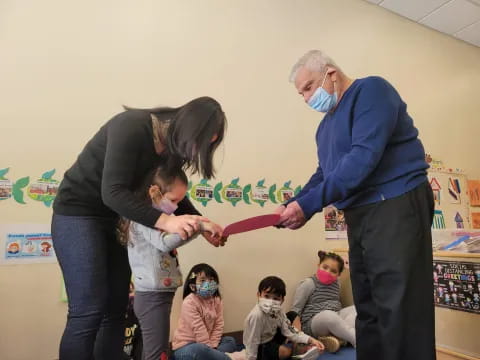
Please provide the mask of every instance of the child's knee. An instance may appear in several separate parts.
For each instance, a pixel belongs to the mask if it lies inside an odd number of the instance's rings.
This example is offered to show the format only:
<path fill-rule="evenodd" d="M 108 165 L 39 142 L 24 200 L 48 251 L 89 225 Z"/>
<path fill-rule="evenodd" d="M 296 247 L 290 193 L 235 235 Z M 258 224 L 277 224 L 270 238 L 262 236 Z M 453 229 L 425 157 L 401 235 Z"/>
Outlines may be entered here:
<path fill-rule="evenodd" d="M 326 310 L 321 312 L 321 321 L 327 324 L 332 324 L 336 323 L 340 319 L 339 315 L 335 312 L 330 310 Z"/>
<path fill-rule="evenodd" d="M 282 345 L 279 348 L 279 359 L 282 360 L 290 358 L 292 354 L 292 349 L 289 347 Z"/>

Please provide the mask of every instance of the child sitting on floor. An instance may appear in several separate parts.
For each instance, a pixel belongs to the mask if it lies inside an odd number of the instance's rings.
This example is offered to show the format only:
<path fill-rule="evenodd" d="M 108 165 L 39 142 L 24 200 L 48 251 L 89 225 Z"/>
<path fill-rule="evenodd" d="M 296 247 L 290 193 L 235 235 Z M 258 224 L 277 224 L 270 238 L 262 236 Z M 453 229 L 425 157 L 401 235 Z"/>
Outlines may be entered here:
<path fill-rule="evenodd" d="M 286 338 L 294 343 L 309 344 L 315 346 L 319 351 L 315 353 L 317 355 L 325 348 L 321 342 L 295 329 L 281 308 L 286 292 L 285 283 L 280 278 L 273 276 L 269 276 L 261 281 L 259 285 L 257 294 L 258 302 L 248 315 L 245 321 L 243 340 L 246 348 L 246 356 L 247 360 L 280 360 L 287 359 L 292 356 L 292 344 L 285 344 Z"/>
<path fill-rule="evenodd" d="M 217 273 L 212 267 L 207 264 L 197 264 L 190 271 L 184 286 L 183 301 L 178 326 L 175 332 L 172 346 L 176 360 L 193 360 L 198 359 L 229 360 L 230 358 L 224 353 L 229 352 L 234 352 L 236 348 L 235 340 L 231 337 L 223 337 L 224 324 L 223 313 L 223 304 L 218 287 L 219 285 L 219 278 Z"/>
<path fill-rule="evenodd" d="M 338 279 L 344 268 L 344 260 L 338 255 L 331 252 L 327 253 L 323 251 L 318 252 L 319 259 L 316 274 L 302 281 L 296 290 L 293 303 L 292 311 L 300 317 L 302 330 L 308 334 L 322 341 L 325 345 L 327 351 L 332 352 L 338 351 L 341 341 L 346 341 L 350 343 L 355 347 L 356 343 L 355 336 L 355 325 L 356 313 L 354 305 L 342 309 L 340 298 L 340 287 Z M 297 325 L 298 318 L 292 322 Z"/>

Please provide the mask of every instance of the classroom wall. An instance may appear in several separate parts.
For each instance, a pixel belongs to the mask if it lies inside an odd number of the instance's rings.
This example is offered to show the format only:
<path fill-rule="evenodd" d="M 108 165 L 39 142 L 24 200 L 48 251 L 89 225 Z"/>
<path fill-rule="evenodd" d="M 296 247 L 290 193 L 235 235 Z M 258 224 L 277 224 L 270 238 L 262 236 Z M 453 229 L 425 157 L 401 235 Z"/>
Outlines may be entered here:
<path fill-rule="evenodd" d="M 314 135 L 321 116 L 307 107 L 288 81 L 289 70 L 298 57 L 311 48 L 324 48 L 352 78 L 379 74 L 392 82 L 406 101 L 428 152 L 448 164 L 463 168 L 473 176 L 480 176 L 477 152 L 477 136 L 480 132 L 478 90 L 480 79 L 480 49 L 418 25 L 360 0 L 168 1 L 97 1 L 67 2 L 58 0 L 32 1 L 3 0 L 0 4 L 0 99 L 1 143 L 0 168 L 10 167 L 9 178 L 36 177 L 55 167 L 58 180 L 95 131 L 125 104 L 133 106 L 179 105 L 197 96 L 210 95 L 220 100 L 229 119 L 228 135 L 217 157 L 218 180 L 225 182 L 240 176 L 240 184 L 255 183 L 264 177 L 269 184 L 292 180 L 293 185 L 304 184 L 316 166 Z M 294 232 L 273 229 L 232 237 L 225 248 L 215 249 L 201 239 L 180 250 L 181 263 L 185 273 L 196 262 L 209 262 L 220 274 L 225 303 L 225 331 L 240 330 L 244 318 L 256 301 L 256 286 L 262 277 L 272 274 L 282 277 L 288 284 L 287 307 L 297 282 L 314 271 L 318 248 L 345 247 L 344 241 L 324 241 L 322 216 L 316 216 L 302 229 Z M 0 266 L 0 305 L 4 330 L 0 339 L 0 358 L 5 360 L 54 359 L 65 320 L 66 306 L 60 302 L 60 273 L 57 264 Z M 0 204 L 0 224 L 49 222 L 52 210 L 41 203 L 30 200 L 25 206 L 8 199 Z M 222 224 L 273 210 L 275 206 L 211 204 L 201 210 L 205 215 Z M 446 330 L 460 333 L 475 329 L 473 317 Z M 462 344 L 467 352 L 480 354 L 477 343 Z M 178 317 L 180 299 L 177 295 L 172 316 L 173 325 Z"/>

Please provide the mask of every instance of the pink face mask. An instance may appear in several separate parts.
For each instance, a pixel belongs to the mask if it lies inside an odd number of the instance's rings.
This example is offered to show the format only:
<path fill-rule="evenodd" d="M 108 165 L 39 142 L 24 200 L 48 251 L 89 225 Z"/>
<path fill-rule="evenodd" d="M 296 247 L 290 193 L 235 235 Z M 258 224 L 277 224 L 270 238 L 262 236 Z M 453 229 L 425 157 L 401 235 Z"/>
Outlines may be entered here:
<path fill-rule="evenodd" d="M 333 275 L 329 272 L 321 269 L 318 269 L 316 275 L 318 279 L 322 284 L 329 285 L 336 281 L 337 279 L 337 277 Z"/>
<path fill-rule="evenodd" d="M 174 213 L 177 210 L 178 206 L 170 200 L 164 197 L 159 201 L 159 205 L 154 203 L 151 205 L 158 210 L 161 211 L 166 214 L 170 215 Z"/>

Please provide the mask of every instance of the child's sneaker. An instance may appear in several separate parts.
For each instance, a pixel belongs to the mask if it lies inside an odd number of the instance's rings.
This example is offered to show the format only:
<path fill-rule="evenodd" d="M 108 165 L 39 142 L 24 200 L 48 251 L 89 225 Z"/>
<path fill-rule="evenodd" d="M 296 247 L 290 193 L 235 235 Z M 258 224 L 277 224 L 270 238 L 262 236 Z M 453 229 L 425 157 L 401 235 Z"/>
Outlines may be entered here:
<path fill-rule="evenodd" d="M 292 356 L 292 359 L 312 360 L 316 360 L 319 356 L 321 353 L 319 349 L 315 347 L 313 347 L 303 354 L 299 355 L 296 355 Z"/>
<path fill-rule="evenodd" d="M 230 359 L 235 360 L 246 360 L 246 352 L 244 348 L 242 351 L 230 353 L 225 353 Z"/>
<path fill-rule="evenodd" d="M 340 347 L 340 340 L 333 336 L 323 336 L 318 338 L 318 340 L 322 342 L 325 346 L 325 350 L 331 353 L 334 353 L 338 351 Z"/>

